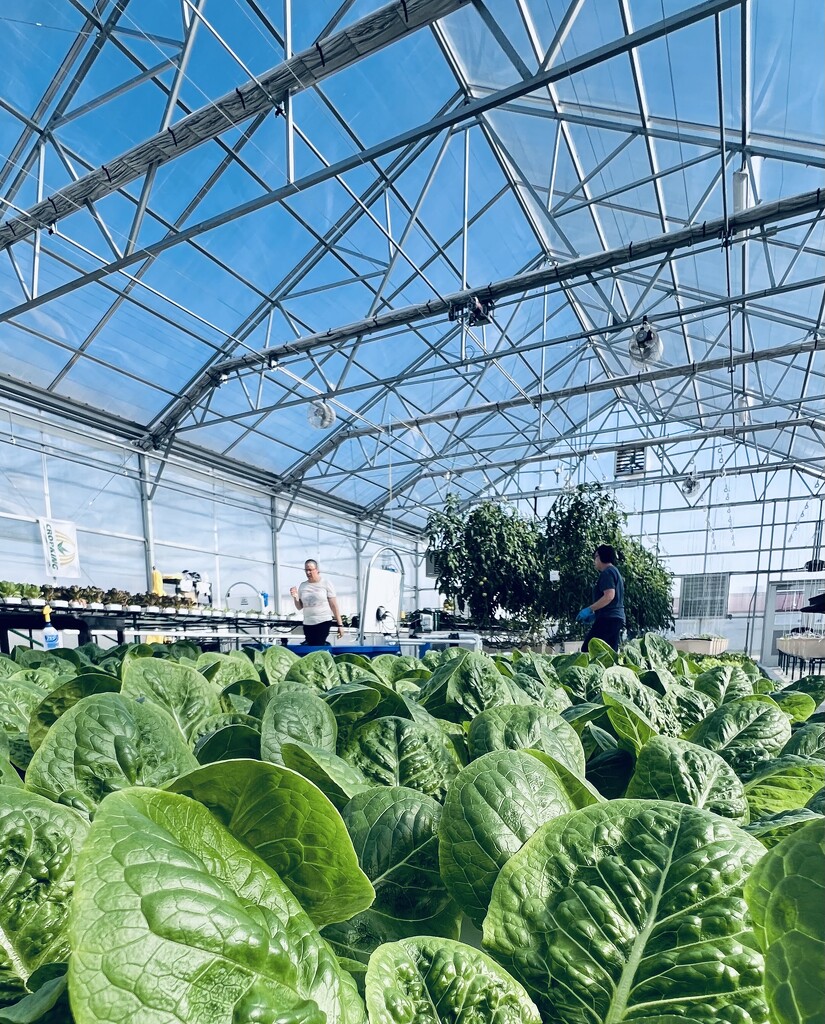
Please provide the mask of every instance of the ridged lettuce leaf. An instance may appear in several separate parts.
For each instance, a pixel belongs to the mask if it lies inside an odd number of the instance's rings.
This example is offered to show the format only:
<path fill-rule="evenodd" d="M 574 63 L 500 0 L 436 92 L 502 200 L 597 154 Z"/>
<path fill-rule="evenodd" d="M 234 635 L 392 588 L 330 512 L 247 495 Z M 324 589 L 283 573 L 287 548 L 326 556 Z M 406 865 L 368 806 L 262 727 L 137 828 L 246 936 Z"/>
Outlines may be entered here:
<path fill-rule="evenodd" d="M 338 811 L 316 786 L 296 772 L 282 766 L 241 759 L 203 767 L 176 780 L 166 787 L 167 791 L 186 795 L 204 805 L 237 838 L 261 857 L 289 888 L 318 927 L 348 919 L 372 904 L 375 894 L 369 881 L 361 870 L 348 832 Z"/>
<path fill-rule="evenodd" d="M 470 755 L 475 758 L 496 750 L 538 749 L 556 758 L 569 767 L 575 774 L 583 776 L 585 769 L 584 751 L 578 735 L 572 726 L 559 714 L 544 707 L 514 705 L 486 710 L 476 717 L 471 725 L 468 736 Z"/>
<path fill-rule="evenodd" d="M 485 953 L 459 942 L 421 937 L 383 945 L 371 956 L 366 978 L 366 995 L 370 1024 L 495 1024 L 542 1024 L 537 1008 L 521 985 Z"/>
<path fill-rule="evenodd" d="M 733 770 L 719 755 L 690 742 L 666 737 L 654 737 L 642 749 L 626 793 L 628 798 L 668 800 L 703 808 L 742 824 L 749 820 L 749 811 L 743 784 Z"/>
<path fill-rule="evenodd" d="M 70 918 L 71 955 L 69 977 L 71 1007 L 77 1024 L 132 1020 L 153 1024 L 238 1024 L 243 1021 L 280 1021 L 298 1024 L 362 1024 L 365 1014 L 351 977 L 342 969 L 291 892 L 267 864 L 233 837 L 204 806 L 186 797 L 156 790 L 134 789 L 111 795 L 101 806 L 78 861 L 76 888 Z"/>
<path fill-rule="evenodd" d="M 825 816 L 792 833 L 768 852 L 754 870 L 745 887 L 745 893 L 760 943 L 766 954 L 765 987 L 772 1024 L 820 1024 L 825 1018 L 825 873 Z"/>
<path fill-rule="evenodd" d="M 741 887 L 765 848 L 735 825 L 707 811 L 674 803 L 623 799 L 579 810 L 545 824 L 504 867 L 496 881 L 483 932 L 485 946 L 528 990 L 546 1019 L 558 1024 L 659 1022 L 668 1018 L 714 1022 L 722 1020 L 764 1024 L 767 1020 L 762 984 L 763 960 L 751 930 Z"/>
<path fill-rule="evenodd" d="M 572 810 L 574 805 L 560 779 L 536 757 L 517 751 L 494 751 L 479 758 L 463 769 L 449 790 L 441 819 L 439 856 L 442 876 L 457 903 L 479 928 L 488 909 L 494 883 L 501 869 L 541 825 Z"/>
<path fill-rule="evenodd" d="M 198 763 L 170 717 L 152 703 L 141 703 L 117 693 L 104 693 L 82 699 L 62 715 L 49 730 L 27 769 L 25 781 L 26 789 L 77 808 L 90 816 L 108 793 L 133 786 L 160 786 L 179 775 L 195 769 Z"/>
<path fill-rule="evenodd" d="M 420 934 L 458 938 L 461 910 L 451 899 L 439 872 L 438 831 L 443 808 L 433 798 L 405 787 L 381 787 L 355 796 L 344 809 L 343 816 L 361 867 L 375 887 L 375 900 L 371 907 L 347 921 L 325 928 L 323 933 L 338 954 L 366 963 L 377 945 Z"/>
<path fill-rule="evenodd" d="M 66 959 L 68 955 L 67 916 L 74 883 L 76 851 L 82 846 L 88 831 L 88 822 L 79 813 L 16 787 L 0 786 L 0 971 L 0 1007 L 25 995 L 30 977 L 41 966 Z"/>

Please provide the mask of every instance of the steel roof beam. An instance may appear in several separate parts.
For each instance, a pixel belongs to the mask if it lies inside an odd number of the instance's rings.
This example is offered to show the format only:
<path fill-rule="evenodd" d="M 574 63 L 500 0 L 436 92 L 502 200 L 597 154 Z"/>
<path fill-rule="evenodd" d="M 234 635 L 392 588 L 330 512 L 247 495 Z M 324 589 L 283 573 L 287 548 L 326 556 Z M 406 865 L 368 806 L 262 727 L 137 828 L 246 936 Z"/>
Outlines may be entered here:
<path fill-rule="evenodd" d="M 654 319 L 661 330 L 665 322 L 671 319 L 684 319 L 699 323 L 705 316 L 733 305 L 752 303 L 768 297 L 822 286 L 821 278 L 812 278 L 771 289 L 765 289 L 733 296 L 729 299 L 721 297 L 677 310 L 663 312 Z M 285 401 L 206 420 L 205 424 L 243 420 L 251 416 L 306 404 L 319 398 L 326 399 L 392 385 L 399 377 L 373 378 L 367 381 L 337 388 L 335 392 L 321 393 L 310 397 L 294 396 Z M 530 342 L 519 338 L 518 349 L 521 354 L 564 346 L 590 338 L 599 338 L 628 332 L 628 323 L 620 323 L 591 329 L 557 337 L 549 340 L 543 338 Z M 426 366 L 403 372 L 403 382 L 430 380 L 446 373 L 459 371 L 494 361 L 501 352 L 482 352 L 463 360 L 448 361 L 437 367 Z M 187 425 L 176 428 L 183 433 L 200 425 Z M 526 337 L 540 329 L 541 323 L 536 323 Z M 799 327 L 800 331 L 810 329 L 809 325 Z M 249 368 L 249 372 L 259 372 L 259 368 Z"/>
<path fill-rule="evenodd" d="M 625 265 L 639 259 L 662 255 L 721 237 L 725 230 L 731 235 L 752 228 L 825 209 L 825 190 L 818 190 L 742 211 L 733 217 L 721 218 L 618 248 L 571 260 L 561 265 L 542 268 L 489 284 L 485 287 L 466 290 L 411 306 L 401 307 L 367 319 L 319 333 L 273 348 L 251 353 L 215 364 L 207 370 L 170 410 L 159 424 L 141 441 L 146 450 L 161 444 L 176 428 L 187 412 L 219 384 L 222 377 L 240 370 L 273 365 L 282 357 L 311 351 L 392 327 L 447 314 L 452 305 L 466 305 L 476 294 L 494 300 L 521 292 L 560 283 L 584 276 L 593 271 L 604 271 Z M 634 379 L 626 379 L 626 386 L 634 386 Z"/>
<path fill-rule="evenodd" d="M 97 23 L 97 17 L 105 10 L 108 0 L 95 0 L 95 5 L 92 13 L 88 14 L 84 23 L 32 114 L 30 126 L 21 135 L 0 170 L 0 189 L 4 186 L 11 172 L 17 169 L 33 133 L 42 133 L 43 129 L 38 125 L 54 101 L 63 83 L 69 75 L 72 67 L 90 38 Z"/>
<path fill-rule="evenodd" d="M 106 42 L 112 35 L 120 18 L 131 0 L 116 0 L 104 23 L 99 23 L 97 33 L 93 36 L 91 45 L 42 128 L 44 133 L 50 132 L 57 120 L 62 117 L 74 97 L 80 88 L 102 50 Z M 38 157 L 36 146 L 17 166 L 17 173 L 4 197 L 6 201 L 13 199 L 25 181 L 31 168 Z M 103 8 L 98 3 L 92 13 L 81 9 L 88 19 L 92 19 L 96 11 Z M 28 234 L 41 227 L 48 225 L 35 223 Z M 40 194 L 38 198 L 39 203 L 48 202 Z"/>
<path fill-rule="evenodd" d="M 680 434 L 628 440 L 604 445 L 595 445 L 562 452 L 548 452 L 515 460 L 485 462 L 485 468 L 500 468 L 510 465 L 526 465 L 570 459 L 580 459 L 614 453 L 627 448 L 655 448 L 702 441 L 715 438 L 734 438 L 769 431 L 777 431 L 804 426 L 817 430 L 825 431 L 825 418 L 810 416 L 786 419 L 768 423 L 737 424 Z M 429 471 L 422 474 L 419 479 L 442 477 L 449 474 L 453 477 L 478 471 L 478 465 L 442 471 Z"/>
<path fill-rule="evenodd" d="M 608 108 L 577 103 L 569 100 L 561 101 L 555 110 L 547 99 L 532 96 L 528 99 L 512 100 L 502 104 L 500 108 L 512 113 L 581 125 L 614 132 L 625 132 L 631 135 L 649 134 L 652 138 L 715 150 L 719 148 L 718 125 L 684 121 L 651 114 L 647 128 L 642 125 L 639 112 L 620 108 Z M 825 156 L 820 145 L 800 139 L 751 132 L 746 145 L 740 140 L 730 136 L 725 142 L 729 152 L 741 153 L 821 168 L 825 166 Z M 492 87 L 476 85 L 475 90 L 479 96 L 494 95 L 497 91 Z"/>
<path fill-rule="evenodd" d="M 134 441 L 141 435 L 142 427 L 134 422 L 54 394 L 29 383 L 20 382 L 0 373 L 0 397 L 80 425 L 87 429 L 91 427 L 123 441 Z M 176 448 L 174 463 L 182 468 L 197 466 L 215 470 L 237 481 L 241 485 L 255 484 L 278 496 L 289 494 L 278 475 L 195 445 L 179 444 Z M 301 488 L 301 500 L 363 521 L 365 514 L 363 508 L 350 501 L 308 488 Z M 380 515 L 375 517 L 378 524 L 397 529 L 406 529 L 417 535 L 416 527 L 398 523 L 398 519 Z M 39 429 L 48 430 L 49 424 L 41 420 Z M 60 431 L 60 424 L 55 424 L 55 429 Z"/>
<path fill-rule="evenodd" d="M 614 249 L 572 259 L 564 263 L 531 271 L 474 288 L 470 288 L 422 303 L 397 308 L 376 316 L 314 334 L 269 350 L 251 353 L 217 365 L 211 369 L 226 372 L 267 364 L 272 360 L 321 348 L 364 334 L 447 314 L 451 306 L 464 305 L 476 296 L 496 301 L 517 293 L 539 289 L 584 277 L 591 273 L 608 271 L 640 260 L 672 253 L 717 239 L 722 240 L 725 230 L 731 235 L 798 216 L 818 214 L 825 210 L 825 188 L 747 209 L 733 216 L 718 218 L 674 232 L 669 232 Z"/>
<path fill-rule="evenodd" d="M 719 427 L 682 434 L 659 434 L 655 436 L 639 437 L 640 424 L 631 421 L 617 427 L 580 431 L 578 423 L 575 430 L 553 439 L 546 451 L 535 456 L 523 455 L 507 458 L 512 449 L 521 450 L 536 443 L 523 439 L 511 441 L 495 449 L 502 457 L 484 464 L 485 468 L 537 464 L 540 470 L 542 462 L 565 462 L 628 448 L 666 446 L 691 443 L 706 434 L 710 436 L 730 436 L 734 428 L 720 425 L 724 418 L 730 423 L 730 409 L 713 410 L 710 415 L 718 421 Z M 393 470 L 409 469 L 416 472 L 416 482 L 424 479 L 455 478 L 479 471 L 477 461 L 484 453 L 468 447 L 464 450 L 439 453 L 437 457 L 424 456 L 393 461 Z M 825 418 L 812 413 L 806 417 L 800 413 L 799 417 L 756 424 L 756 432 L 782 429 L 788 426 L 811 425 L 811 429 L 825 431 Z M 691 416 L 680 416 L 642 424 L 646 430 L 690 426 Z M 616 412 L 617 399 L 606 403 L 590 414 L 591 421 Z M 450 465 L 440 470 L 427 469 L 435 462 L 443 464 L 458 458 L 473 458 L 473 464 Z M 344 480 L 351 474 L 350 469 L 335 469 L 325 474 L 324 480 Z M 615 435 L 615 440 L 609 444 L 597 445 L 594 441 L 606 431 Z M 367 478 L 387 468 L 382 466 L 359 471 Z M 750 410 L 755 415 L 776 406 L 766 406 Z M 395 493 L 405 488 L 403 480 L 393 487 Z M 557 446 L 569 444 L 569 451 Z M 423 466 L 426 471 L 417 473 Z M 579 447 L 574 447 L 571 437 Z"/>
<path fill-rule="evenodd" d="M 147 173 L 153 167 L 158 167 L 192 150 L 261 112 L 278 108 L 285 98 L 308 88 L 380 50 L 415 30 L 464 6 L 469 0 L 405 0 L 404 4 L 393 2 L 299 53 L 242 86 L 197 110 L 94 171 L 36 204 L 22 215 L 0 226 L 0 249 L 81 210 L 87 202 L 95 202 Z"/>
<path fill-rule="evenodd" d="M 677 377 L 690 377 L 702 372 L 718 370 L 769 360 L 779 360 L 800 354 L 825 350 L 825 337 L 814 337 L 774 348 L 730 355 L 604 379 L 578 385 L 563 389 L 476 406 L 438 412 L 418 417 L 370 427 L 345 430 L 342 435 L 319 447 L 316 453 L 319 460 L 344 441 L 392 430 L 419 428 L 426 425 L 472 416 L 480 416 L 549 401 L 559 401 L 570 397 L 620 389 Z"/>
<path fill-rule="evenodd" d="M 794 470 L 811 475 L 821 480 L 825 480 L 825 470 L 817 471 L 811 467 L 801 466 L 793 460 L 786 459 L 772 463 L 761 463 L 744 466 L 697 471 L 692 474 L 686 472 L 668 476 L 646 477 L 629 480 L 614 480 L 601 485 L 607 490 L 620 489 L 670 483 L 677 484 L 691 475 L 700 480 L 717 480 L 728 477 L 772 472 L 782 470 Z M 502 500 L 531 500 L 535 497 L 550 497 L 564 494 L 564 488 L 554 488 L 537 491 L 504 495 Z M 469 505 L 487 500 L 481 494 L 465 503 Z"/>
<path fill-rule="evenodd" d="M 611 58 L 739 4 L 742 0 L 706 0 L 696 6 L 639 30 L 632 35 L 612 42 L 484 98 L 467 103 L 426 123 L 344 159 L 326 169 L 316 171 L 295 182 L 281 187 L 180 231 L 175 236 L 151 243 L 131 254 L 88 273 L 79 279 L 60 286 L 11 311 L 6 315 L 18 315 L 120 270 L 149 256 L 154 256 L 176 245 L 287 198 L 294 193 L 322 183 L 396 150 L 468 120 L 489 109 L 585 70 Z"/>

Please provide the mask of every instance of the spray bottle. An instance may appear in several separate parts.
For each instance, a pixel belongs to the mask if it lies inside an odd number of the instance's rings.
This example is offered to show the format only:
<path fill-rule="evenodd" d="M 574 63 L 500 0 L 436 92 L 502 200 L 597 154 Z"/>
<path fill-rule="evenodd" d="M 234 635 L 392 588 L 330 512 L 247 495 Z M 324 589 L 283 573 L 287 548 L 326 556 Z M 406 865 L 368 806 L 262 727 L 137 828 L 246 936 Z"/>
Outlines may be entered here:
<path fill-rule="evenodd" d="M 50 605 L 46 604 L 43 609 L 43 613 L 45 620 L 45 625 L 43 629 L 43 639 L 45 650 L 52 650 L 59 649 L 62 645 L 62 641 L 61 636 L 57 629 L 50 622 L 51 610 Z"/>

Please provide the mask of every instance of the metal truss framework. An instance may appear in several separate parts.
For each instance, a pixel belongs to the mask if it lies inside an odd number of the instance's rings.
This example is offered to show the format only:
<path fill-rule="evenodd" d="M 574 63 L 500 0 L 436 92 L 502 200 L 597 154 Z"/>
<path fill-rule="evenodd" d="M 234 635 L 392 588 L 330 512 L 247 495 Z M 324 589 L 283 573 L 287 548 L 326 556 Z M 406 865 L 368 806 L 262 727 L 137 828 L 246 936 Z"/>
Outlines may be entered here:
<path fill-rule="evenodd" d="M 278 493 L 305 492 L 355 516 L 391 516 L 414 532 L 451 477 L 464 495 L 511 493 L 523 468 L 577 461 L 632 443 L 657 450 L 663 479 L 683 479 L 687 452 L 722 440 L 745 455 L 736 472 L 794 465 L 821 474 L 825 415 L 822 323 L 825 312 L 825 139 L 754 122 L 755 79 L 763 74 L 752 25 L 767 0 L 707 0 L 641 26 L 634 0 L 616 0 L 603 43 L 590 44 L 594 0 L 484 0 L 413 0 L 383 4 L 354 22 L 348 2 L 323 4 L 326 15 L 309 35 L 292 0 L 238 0 L 233 16 L 212 22 L 199 1 L 183 0 L 162 31 L 143 26 L 127 0 L 72 1 L 71 40 L 34 108 L 24 109 L 14 95 L 0 97 L 0 112 L 18 133 L 0 157 L 0 346 L 11 358 L 0 392 L 15 401 L 48 407 L 138 444 L 247 473 Z M 715 82 L 703 117 L 678 117 L 686 96 L 673 71 L 678 52 L 700 52 Z M 156 130 L 115 153 L 97 143 L 107 116 L 123 101 L 156 116 Z M 628 359 L 627 340 L 645 312 L 666 342 L 660 362 L 635 369 Z M 403 121 L 380 117 L 385 59 L 415 68 L 415 104 L 399 93 L 390 97 Z M 238 256 L 240 242 L 264 250 L 274 216 L 302 242 L 282 245 L 263 269 Z M 326 437 L 306 426 L 306 409 L 319 399 L 335 409 L 337 420 Z M 217 92 L 204 68 L 217 51 L 234 86 Z M 605 68 L 614 78 L 614 103 L 590 93 Z M 379 123 L 367 124 L 349 98 L 353 88 Z M 146 354 L 131 321 L 157 338 Z M 672 93 L 672 113 L 662 113 L 664 89 Z M 217 289 L 231 296 L 224 309 L 214 304 Z M 495 250 L 512 236 L 506 260 Z M 474 317 L 476 300 L 494 308 Z M 666 62 L 647 59 L 656 46 Z"/>

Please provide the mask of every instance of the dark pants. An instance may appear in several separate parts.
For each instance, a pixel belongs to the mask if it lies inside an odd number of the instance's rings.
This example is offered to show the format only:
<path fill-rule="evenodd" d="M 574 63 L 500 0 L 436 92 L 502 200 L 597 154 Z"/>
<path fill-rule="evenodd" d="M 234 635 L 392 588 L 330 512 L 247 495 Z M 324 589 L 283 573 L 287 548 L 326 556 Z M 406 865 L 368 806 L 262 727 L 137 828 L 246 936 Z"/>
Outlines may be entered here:
<path fill-rule="evenodd" d="M 334 624 L 332 620 L 312 625 L 304 624 L 305 642 L 307 646 L 329 646 L 327 641 L 330 630 Z"/>
<path fill-rule="evenodd" d="M 597 617 L 584 639 L 582 651 L 587 651 L 589 641 L 594 638 L 598 638 L 618 652 L 621 632 L 625 625 L 625 620 L 617 618 L 607 618 L 601 619 Z"/>

